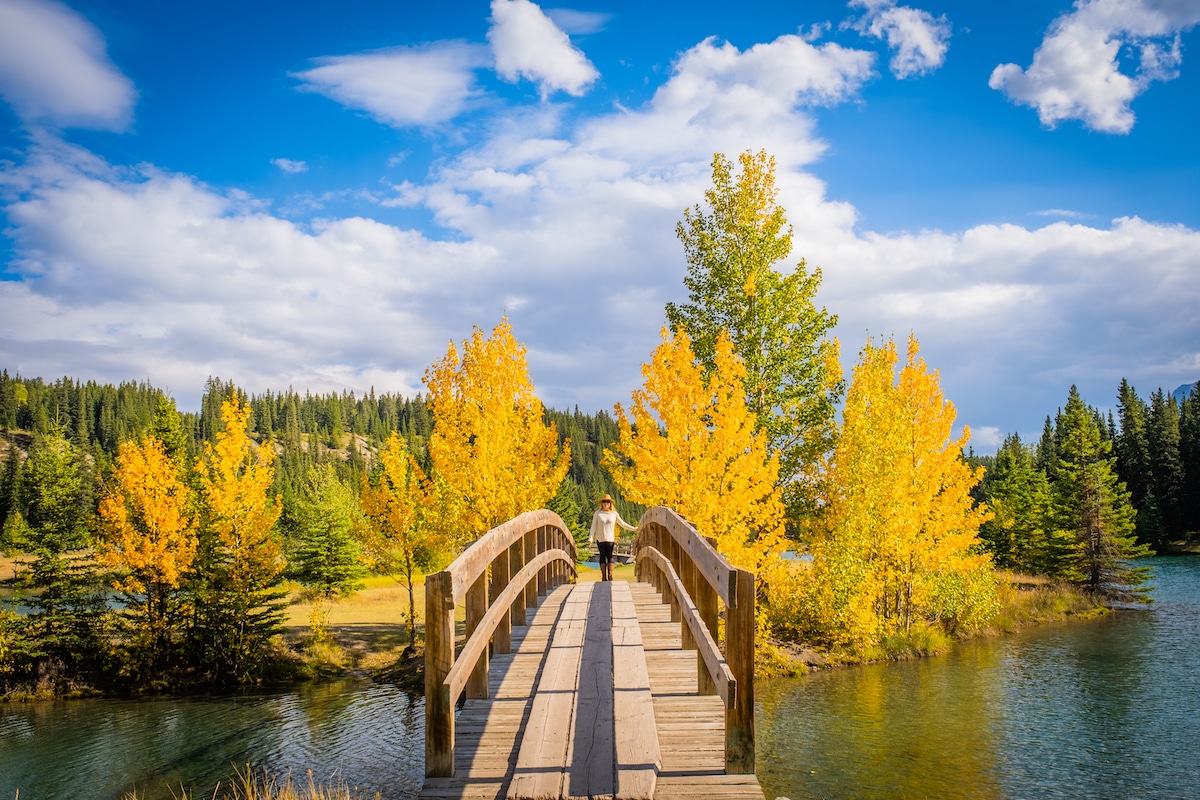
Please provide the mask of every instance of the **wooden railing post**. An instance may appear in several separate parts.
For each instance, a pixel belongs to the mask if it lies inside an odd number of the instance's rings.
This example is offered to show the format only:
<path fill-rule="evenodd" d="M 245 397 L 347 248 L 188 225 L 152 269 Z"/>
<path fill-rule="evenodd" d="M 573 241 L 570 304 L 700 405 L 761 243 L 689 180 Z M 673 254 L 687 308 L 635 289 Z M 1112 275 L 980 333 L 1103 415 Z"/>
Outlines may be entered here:
<path fill-rule="evenodd" d="M 546 596 L 548 589 L 548 568 L 543 568 L 538 572 L 537 581 L 537 596 Z M 545 526 L 540 526 L 536 532 L 536 553 L 539 554 L 546 551 L 547 547 L 547 536 Z"/>
<path fill-rule="evenodd" d="M 696 593 L 696 572 L 692 558 L 680 549 L 679 551 L 680 559 L 676 564 L 676 571 L 689 597 L 693 598 L 693 604 Z M 693 634 L 688 624 L 681 624 L 681 650 L 697 650 L 697 645 Z M 704 671 L 702 662 L 698 657 L 697 661 L 700 666 L 700 672 Z"/>
<path fill-rule="evenodd" d="M 510 554 L 509 550 L 505 550 L 496 557 L 491 566 L 491 589 L 490 602 L 494 603 L 508 585 L 510 580 L 511 572 Z M 493 644 L 494 652 L 498 654 L 506 654 L 511 652 L 511 635 L 512 615 L 508 614 L 503 618 L 493 634 Z"/>
<path fill-rule="evenodd" d="M 695 591 L 692 597 L 701 618 L 714 640 L 718 640 L 719 622 L 718 596 L 716 591 L 707 581 L 700 577 L 694 579 Z M 698 671 L 697 675 L 698 695 L 713 695 L 717 693 L 716 685 L 702 661 L 698 659 Z M 714 537 L 704 537 L 715 550 L 716 542 Z M 695 567 L 693 563 L 693 572 L 695 575 Z"/>
<path fill-rule="evenodd" d="M 511 544 L 508 552 L 510 567 L 510 578 L 518 573 L 525 563 L 524 548 L 524 537 Z M 526 605 L 524 593 L 511 605 L 511 625 L 522 626 L 526 625 Z"/>
<path fill-rule="evenodd" d="M 538 553 L 537 546 L 537 537 L 535 531 L 528 531 L 523 538 L 523 548 L 524 562 L 528 563 L 534 559 Z M 535 578 L 525 585 L 525 605 L 526 609 L 536 608 L 538 601 L 538 581 Z"/>
<path fill-rule="evenodd" d="M 487 612 L 488 604 L 488 572 L 486 567 L 468 590 L 466 595 L 465 614 L 465 630 L 466 638 L 470 638 Z M 486 699 L 488 695 L 488 676 L 489 656 L 486 648 L 475 665 L 466 686 L 466 695 L 468 699 Z"/>
<path fill-rule="evenodd" d="M 454 699 L 442 684 L 454 663 L 454 605 L 451 573 L 441 572 L 426 577 L 425 671 L 426 721 L 426 746 L 425 773 L 427 777 L 452 777 L 454 772 Z"/>
<path fill-rule="evenodd" d="M 738 685 L 734 706 L 726 710 L 726 749 L 725 761 L 727 774 L 754 774 L 755 760 L 754 701 L 755 611 L 755 575 L 739 567 L 736 571 L 735 603 L 726 609 L 726 660 Z"/>

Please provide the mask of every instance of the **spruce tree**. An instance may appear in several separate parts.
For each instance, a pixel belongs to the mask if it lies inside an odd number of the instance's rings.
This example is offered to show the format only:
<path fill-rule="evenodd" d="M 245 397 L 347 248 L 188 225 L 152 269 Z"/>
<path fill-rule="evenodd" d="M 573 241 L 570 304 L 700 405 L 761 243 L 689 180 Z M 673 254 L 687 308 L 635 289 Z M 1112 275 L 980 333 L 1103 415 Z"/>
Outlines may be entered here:
<path fill-rule="evenodd" d="M 1131 504 L 1128 490 L 1116 475 L 1111 442 L 1104 440 L 1095 413 L 1082 402 L 1076 387 L 1072 386 L 1056 431 L 1059 444 L 1059 458 L 1054 487 L 1061 526 L 1076 535 L 1068 576 L 1095 594 L 1114 600 L 1146 600 L 1145 589 L 1139 587 L 1148 576 L 1148 568 L 1131 565 L 1129 560 L 1151 555 L 1151 548 L 1137 543 L 1134 532 L 1136 512 Z"/>
<path fill-rule="evenodd" d="M 1015 434 L 1008 437 L 998 451 L 986 502 L 994 514 L 993 518 L 983 523 L 979 535 L 994 556 L 997 567 L 1035 574 L 1059 575 L 1064 569 L 1063 556 L 1067 548 L 1066 535 L 1056 524 L 1049 481 L 1044 473 L 1036 468 L 1032 451 Z"/>
<path fill-rule="evenodd" d="M 1118 392 L 1118 411 L 1120 424 L 1114 447 L 1118 475 L 1128 488 L 1133 506 L 1138 510 L 1136 529 L 1138 541 L 1155 546 L 1160 543 L 1165 535 L 1158 506 L 1152 472 L 1150 450 L 1147 435 L 1147 421 L 1150 411 L 1149 407 L 1137 394 L 1135 389 L 1122 379 Z"/>
<path fill-rule="evenodd" d="M 34 557 L 20 571 L 21 583 L 33 590 L 23 601 L 33 610 L 28 618 L 30 639 L 37 643 L 37 655 L 42 671 L 67 680 L 97 666 L 100 651 L 103 603 L 98 571 L 85 550 L 90 545 L 89 524 L 91 513 L 90 477 L 75 446 L 56 428 L 49 433 L 36 436 L 19 484 L 18 505 L 10 514 L 15 524 L 6 525 L 7 546 Z"/>
<path fill-rule="evenodd" d="M 1180 435 L 1178 406 L 1174 398 L 1169 396 L 1160 388 L 1152 394 L 1147 430 L 1151 472 L 1155 494 L 1162 517 L 1164 536 L 1154 545 L 1161 545 L 1164 539 L 1176 540 L 1184 535 L 1185 523 L 1183 512 L 1183 496 L 1184 474 L 1180 456 Z"/>

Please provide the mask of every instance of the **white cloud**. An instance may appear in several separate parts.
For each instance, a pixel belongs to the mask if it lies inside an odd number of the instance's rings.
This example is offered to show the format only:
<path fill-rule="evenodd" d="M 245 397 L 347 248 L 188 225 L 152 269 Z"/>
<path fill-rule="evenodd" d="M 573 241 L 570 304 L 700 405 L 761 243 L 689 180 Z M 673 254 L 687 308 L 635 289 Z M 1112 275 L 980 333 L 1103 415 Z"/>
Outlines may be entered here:
<path fill-rule="evenodd" d="M 564 8 L 550 8 L 544 10 L 545 15 L 551 19 L 557 27 L 567 34 L 582 35 L 594 34 L 603 31 L 612 18 L 611 14 L 592 12 L 588 12 Z"/>
<path fill-rule="evenodd" d="M 980 452 L 985 452 L 996 449 L 1003 443 L 1005 435 L 1000 428 L 993 426 L 983 426 L 971 429 L 970 447 L 980 449 Z"/>
<path fill-rule="evenodd" d="M 1065 120 L 1077 119 L 1094 130 L 1111 133 L 1129 133 L 1136 119 L 1130 105 L 1152 82 L 1174 80 L 1182 60 L 1179 33 L 1200 22 L 1200 5 L 1182 0 L 1076 0 L 1072 10 L 1053 21 L 1027 70 L 1014 63 L 997 65 L 989 80 L 989 86 L 1005 93 L 1013 102 L 1035 108 L 1042 123 L 1052 127 Z M 1136 52 L 1137 71 L 1132 75 L 1122 72 L 1119 58 L 1124 47 Z"/>
<path fill-rule="evenodd" d="M 365 111 L 377 120 L 395 127 L 428 126 L 446 122 L 461 114 L 480 93 L 476 87 L 474 70 L 487 65 L 486 50 L 481 46 L 462 42 L 446 41 L 415 47 L 395 47 L 368 53 L 314 59 L 317 67 L 293 75 L 304 82 L 303 89 L 320 93 L 349 107 Z"/>
<path fill-rule="evenodd" d="M 1052 208 L 1032 212 L 1035 216 L 1050 217 L 1057 217 L 1067 219 L 1084 219 L 1095 215 L 1073 210 Z"/>
<path fill-rule="evenodd" d="M 290 174 L 296 174 L 305 172 L 309 169 L 306 162 L 302 160 L 295 160 L 284 158 L 271 159 L 271 163 L 283 171 Z"/>
<path fill-rule="evenodd" d="M 115 67 L 108 58 L 104 38 L 93 25 L 73 10 L 53 0 L 0 0 L 0 93 L 24 122 L 66 127 L 71 126 L 121 131 L 129 125 L 137 95 L 132 82 Z"/>
<path fill-rule="evenodd" d="M 642 382 L 639 368 L 657 342 L 665 302 L 682 298 L 685 266 L 673 226 L 709 185 L 711 153 L 763 148 L 777 156 L 780 198 L 795 229 L 795 255 L 825 270 L 819 301 L 837 314 L 847 367 L 867 334 L 918 334 L 927 363 L 941 371 L 943 387 L 982 446 L 990 428 L 1008 432 L 1022 418 L 1032 434 L 1075 382 L 1090 401 L 1103 405 L 1121 377 L 1171 386 L 1195 380 L 1200 356 L 1200 232 L 1125 218 L 1103 228 L 1059 221 L 1040 227 L 986 225 L 959 232 L 859 233 L 854 206 L 830 200 L 810 166 L 824 149 L 807 106 L 853 101 L 872 72 L 873 54 L 787 36 L 743 51 L 708 40 L 682 54 L 648 104 L 577 119 L 550 102 L 498 109 L 472 145 L 446 152 L 426 179 L 401 183 L 386 203 L 423 209 L 449 230 L 447 241 L 360 217 L 295 224 L 272 214 L 262 203 L 160 170 L 121 171 L 58 141 L 41 138 L 22 164 L 0 169 L 17 260 L 9 268 L 20 280 L 0 282 L 0 362 L 25 374 L 66 374 L 115 380 L 142 374 L 179 392 L 198 392 L 204 375 L 221 375 L 254 390 L 285 387 L 418 390 L 422 370 L 475 325 L 490 327 L 507 307 L 543 399 L 558 408 L 608 409 Z"/>
<path fill-rule="evenodd" d="M 859 33 L 879 39 L 886 39 L 890 48 L 897 51 L 888 65 L 895 76 L 902 79 L 926 74 L 939 68 L 944 62 L 952 27 L 945 16 L 935 18 L 929 12 L 907 6 L 897 6 L 894 0 L 851 0 L 848 6 L 866 9 L 866 13 L 850 25 Z"/>
<path fill-rule="evenodd" d="M 502 79 L 514 83 L 523 77 L 537 84 L 543 97 L 560 90 L 575 96 L 583 95 L 600 75 L 584 54 L 572 45 L 567 35 L 535 4 L 527 0 L 492 0 L 492 24 L 487 35 L 495 56 L 496 72 Z"/>

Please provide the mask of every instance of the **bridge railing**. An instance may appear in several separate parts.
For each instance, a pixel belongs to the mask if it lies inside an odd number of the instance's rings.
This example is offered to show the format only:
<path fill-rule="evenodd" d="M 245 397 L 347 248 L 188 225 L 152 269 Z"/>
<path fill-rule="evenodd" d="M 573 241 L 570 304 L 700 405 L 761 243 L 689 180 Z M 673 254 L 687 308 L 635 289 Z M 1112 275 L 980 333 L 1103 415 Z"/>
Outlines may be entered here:
<path fill-rule="evenodd" d="M 729 774 L 753 774 L 755 761 L 754 724 L 755 576 L 752 572 L 732 566 L 717 552 L 714 539 L 700 536 L 693 525 L 667 507 L 650 507 L 640 519 L 635 547 L 638 580 L 652 584 L 671 607 L 671 620 L 681 622 L 682 648 L 698 650 L 698 692 L 720 696 L 725 706 L 725 771 Z M 719 601 L 725 608 L 724 655 L 720 646 Z"/>
<path fill-rule="evenodd" d="M 495 653 L 511 652 L 511 625 L 526 625 L 526 609 L 537 607 L 538 597 L 575 575 L 576 548 L 571 534 L 559 515 L 545 509 L 522 514 L 482 535 L 442 572 L 426 576 L 425 668 L 426 724 L 426 777 L 448 777 L 454 774 L 454 709 L 460 695 L 480 699 L 488 697 L 489 644 Z M 465 604 L 465 640 L 456 658 L 455 608 Z"/>

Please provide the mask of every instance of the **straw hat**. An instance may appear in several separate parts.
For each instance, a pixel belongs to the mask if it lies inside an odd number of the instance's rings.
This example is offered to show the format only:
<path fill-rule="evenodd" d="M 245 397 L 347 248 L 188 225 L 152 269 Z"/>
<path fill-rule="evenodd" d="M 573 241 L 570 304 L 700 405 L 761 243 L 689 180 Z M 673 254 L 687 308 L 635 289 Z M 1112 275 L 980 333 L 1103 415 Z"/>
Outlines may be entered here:
<path fill-rule="evenodd" d="M 600 501 L 602 503 L 606 502 L 613 503 L 613 498 L 609 494 L 605 494 Z"/>

